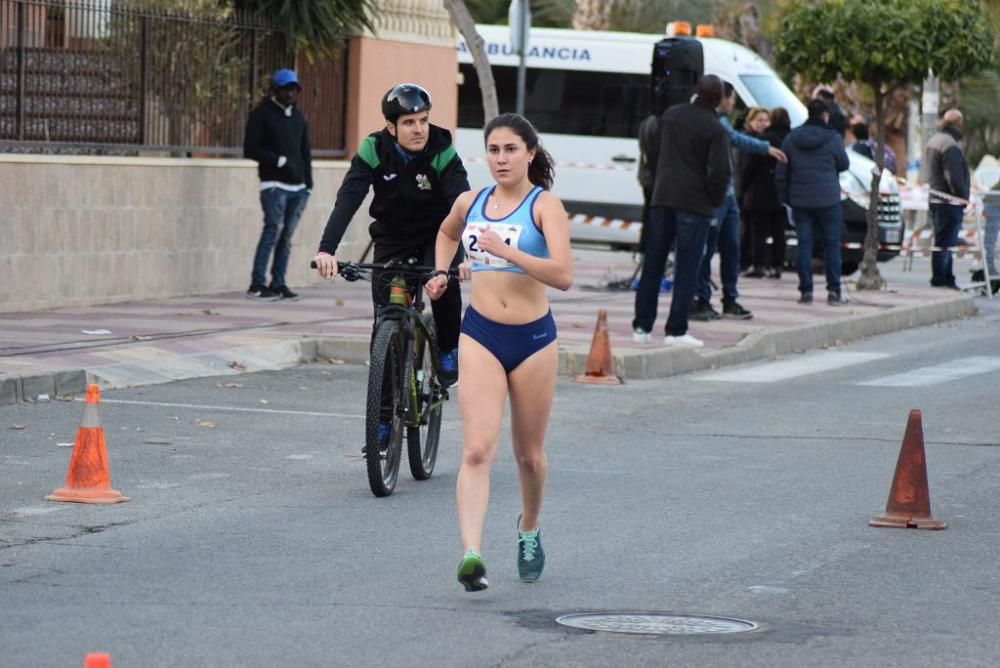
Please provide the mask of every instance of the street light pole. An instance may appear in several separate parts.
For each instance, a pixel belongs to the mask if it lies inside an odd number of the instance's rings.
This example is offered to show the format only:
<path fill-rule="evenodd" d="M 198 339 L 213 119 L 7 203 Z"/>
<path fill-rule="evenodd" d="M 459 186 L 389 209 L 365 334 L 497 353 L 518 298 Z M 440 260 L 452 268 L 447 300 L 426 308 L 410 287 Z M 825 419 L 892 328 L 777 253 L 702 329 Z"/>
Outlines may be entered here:
<path fill-rule="evenodd" d="M 508 13 L 510 33 L 512 45 L 519 58 L 517 76 L 516 113 L 524 115 L 526 88 L 526 58 L 528 50 L 528 39 L 531 19 L 530 12 L 530 5 L 528 0 L 512 0 Z"/>
<path fill-rule="evenodd" d="M 932 71 L 928 71 L 928 76 L 924 79 L 921 100 L 921 140 L 920 144 L 921 156 L 921 176 L 924 183 L 929 183 L 929 165 L 924 164 L 923 157 L 923 151 L 927 143 L 936 130 L 939 101 L 939 92 L 938 79 Z"/>

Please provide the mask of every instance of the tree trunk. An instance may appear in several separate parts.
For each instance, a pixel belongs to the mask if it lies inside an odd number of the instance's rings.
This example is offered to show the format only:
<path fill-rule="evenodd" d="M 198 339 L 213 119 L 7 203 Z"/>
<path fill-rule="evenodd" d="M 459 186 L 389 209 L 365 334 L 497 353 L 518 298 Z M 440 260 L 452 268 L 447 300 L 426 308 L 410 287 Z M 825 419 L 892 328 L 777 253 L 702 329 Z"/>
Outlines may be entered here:
<path fill-rule="evenodd" d="M 743 44 L 757 53 L 769 63 L 773 63 L 773 54 L 770 42 L 764 36 L 760 26 L 760 18 L 756 0 L 751 0 L 744 3 L 740 11 L 738 21 Z"/>
<path fill-rule="evenodd" d="M 576 9 L 573 16 L 572 27 L 576 30 L 609 30 L 611 10 L 614 0 L 576 0 Z"/>
<path fill-rule="evenodd" d="M 879 230 L 877 212 L 880 196 L 880 182 L 884 166 L 885 134 L 885 109 L 886 99 L 881 89 L 882 82 L 872 82 L 875 99 L 875 107 L 877 134 L 877 143 L 874 153 L 876 167 L 872 175 L 869 206 L 867 214 L 867 228 L 864 241 L 863 258 L 860 266 L 861 272 L 856 286 L 860 290 L 879 290 L 885 287 L 887 281 L 880 275 L 877 263 L 877 258 L 879 243 Z"/>
<path fill-rule="evenodd" d="M 484 46 L 485 42 L 475 29 L 475 22 L 465 4 L 464 0 L 443 0 L 453 23 L 465 40 L 472 56 L 475 69 L 478 77 L 484 112 L 484 126 L 499 114 L 497 93 L 495 82 Z"/>
<path fill-rule="evenodd" d="M 897 172 L 892 176 L 905 176 L 906 166 L 906 145 L 909 116 L 910 93 L 909 89 L 900 87 L 888 92 L 885 97 L 886 112 L 885 119 L 885 142 L 897 157 Z"/>

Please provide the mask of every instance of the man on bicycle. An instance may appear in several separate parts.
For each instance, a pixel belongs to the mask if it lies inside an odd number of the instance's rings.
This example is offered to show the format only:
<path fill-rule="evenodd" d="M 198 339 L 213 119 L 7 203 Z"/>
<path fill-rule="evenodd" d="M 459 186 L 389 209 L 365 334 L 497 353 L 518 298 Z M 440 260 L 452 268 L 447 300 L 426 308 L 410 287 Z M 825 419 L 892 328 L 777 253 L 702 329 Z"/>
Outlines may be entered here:
<path fill-rule="evenodd" d="M 465 168 L 454 147 L 449 131 L 429 123 L 431 96 L 423 87 L 410 83 L 399 83 L 382 96 L 381 106 L 386 128 L 368 135 L 362 142 L 337 194 L 335 206 L 324 231 L 315 262 L 321 277 L 330 278 L 338 272 L 336 251 L 349 223 L 372 187 L 375 192 L 369 211 L 374 221 L 368 228 L 374 244 L 374 263 L 415 258 L 419 264 L 433 266 L 435 242 L 439 226 L 460 194 L 470 189 Z M 443 298 L 432 302 L 440 356 L 440 377 L 448 384 L 453 384 L 458 377 L 457 351 L 462 305 L 457 279 L 452 278 Z M 376 273 L 372 281 L 372 296 L 376 313 L 389 302 L 389 284 Z M 460 250 L 451 264 L 456 268 L 461 258 Z M 410 289 L 423 289 L 416 284 Z"/>

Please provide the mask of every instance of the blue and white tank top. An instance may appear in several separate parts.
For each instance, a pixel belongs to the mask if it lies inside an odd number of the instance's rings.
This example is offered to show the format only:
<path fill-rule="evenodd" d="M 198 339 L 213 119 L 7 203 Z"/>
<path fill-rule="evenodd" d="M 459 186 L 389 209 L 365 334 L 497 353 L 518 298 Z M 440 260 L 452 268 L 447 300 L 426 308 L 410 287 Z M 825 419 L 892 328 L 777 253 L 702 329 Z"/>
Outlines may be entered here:
<path fill-rule="evenodd" d="M 482 232 L 488 229 L 494 231 L 505 243 L 533 256 L 543 258 L 549 257 L 546 241 L 536 224 L 532 214 L 533 205 L 543 189 L 539 185 L 532 188 L 515 210 L 503 218 L 496 219 L 489 217 L 486 211 L 486 202 L 497 186 L 481 189 L 466 214 L 466 225 L 462 235 L 462 241 L 466 254 L 472 262 L 472 271 L 504 271 L 525 273 L 522 269 L 505 260 L 487 252 L 478 247 L 478 239 Z"/>

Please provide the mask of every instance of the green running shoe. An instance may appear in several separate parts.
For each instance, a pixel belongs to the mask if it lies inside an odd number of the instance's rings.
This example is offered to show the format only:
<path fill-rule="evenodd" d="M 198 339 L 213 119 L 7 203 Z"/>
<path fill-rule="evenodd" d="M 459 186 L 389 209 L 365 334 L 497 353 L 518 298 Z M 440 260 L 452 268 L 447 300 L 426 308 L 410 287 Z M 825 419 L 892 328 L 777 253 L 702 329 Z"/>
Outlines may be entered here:
<path fill-rule="evenodd" d="M 457 576 L 458 581 L 464 586 L 467 592 L 481 591 L 488 588 L 488 584 L 485 566 L 480 555 L 473 550 L 469 550 L 464 556 L 459 566 Z"/>
<path fill-rule="evenodd" d="M 534 582 L 541 576 L 545 562 L 545 557 L 540 538 L 540 530 L 537 526 L 533 531 L 525 533 L 520 531 L 521 515 L 518 515 L 517 521 L 518 539 L 518 551 L 517 564 L 520 579 L 524 582 Z"/>

